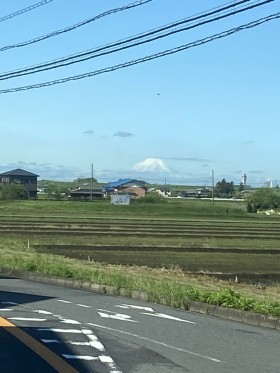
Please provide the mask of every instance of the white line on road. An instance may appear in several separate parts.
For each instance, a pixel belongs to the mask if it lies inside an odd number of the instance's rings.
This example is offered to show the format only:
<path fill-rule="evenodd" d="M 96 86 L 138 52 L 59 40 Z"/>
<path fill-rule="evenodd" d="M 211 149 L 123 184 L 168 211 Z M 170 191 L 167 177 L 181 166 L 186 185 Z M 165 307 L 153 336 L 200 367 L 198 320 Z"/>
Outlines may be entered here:
<path fill-rule="evenodd" d="M 41 322 L 47 321 L 47 319 L 36 318 L 32 318 L 18 317 L 10 317 L 12 318 L 8 318 L 8 320 L 24 321 L 28 321 Z"/>
<path fill-rule="evenodd" d="M 191 321 L 182 319 L 168 315 L 160 313 L 153 313 L 153 314 L 145 312 L 142 312 L 142 314 L 151 316 L 156 317 L 163 318 L 171 320 L 183 322 L 193 324 L 197 325 L 196 324 L 196 323 Z"/>
<path fill-rule="evenodd" d="M 92 307 L 87 305 L 81 304 L 76 304 L 76 306 L 87 308 L 91 308 Z"/>
<path fill-rule="evenodd" d="M 33 312 L 41 314 L 52 315 L 52 313 L 48 311 L 42 310 L 34 310 Z"/>
<path fill-rule="evenodd" d="M 102 347 L 101 349 L 99 345 L 98 347 L 98 342 L 88 342 L 70 341 L 66 341 L 66 342 L 54 339 L 41 339 L 42 342 L 46 344 L 67 344 L 81 346 L 86 346 L 93 347 L 99 350 L 100 351 L 105 351 L 104 345 L 103 347 L 99 341 L 99 343 Z"/>
<path fill-rule="evenodd" d="M 18 303 L 6 301 L 2 301 L 4 302 L 1 302 L 1 304 L 5 304 L 14 305 L 18 305 Z"/>
<path fill-rule="evenodd" d="M 5 308 L 4 309 L 0 309 L 0 312 L 4 311 L 7 312 L 13 311 L 13 309 Z"/>
<path fill-rule="evenodd" d="M 116 329 L 97 324 L 89 323 L 86 324 L 88 325 L 116 332 L 127 335 L 132 336 L 139 339 L 148 341 L 167 348 L 182 352 L 208 360 L 218 363 L 225 363 L 225 362 L 215 358 L 184 349 L 169 345 L 165 343 L 154 340 L 146 337 L 140 336 L 136 334 L 131 333 Z"/>
<path fill-rule="evenodd" d="M 72 302 L 70 301 L 62 300 L 58 300 L 56 301 L 68 304 L 72 304 Z"/>
<path fill-rule="evenodd" d="M 41 331 L 49 332 L 60 333 L 67 333 L 80 334 L 84 334 L 83 331 L 82 331 L 78 329 L 65 329 L 49 328 L 39 328 L 36 330 Z"/>
<path fill-rule="evenodd" d="M 82 324 L 78 321 L 69 319 L 62 319 L 61 322 L 67 324 L 74 324 L 79 325 Z"/>
<path fill-rule="evenodd" d="M 61 355 L 67 359 L 86 360 L 89 361 L 95 360 L 98 360 L 99 359 L 98 357 L 82 355 L 73 355 L 67 354 L 63 354 Z"/>

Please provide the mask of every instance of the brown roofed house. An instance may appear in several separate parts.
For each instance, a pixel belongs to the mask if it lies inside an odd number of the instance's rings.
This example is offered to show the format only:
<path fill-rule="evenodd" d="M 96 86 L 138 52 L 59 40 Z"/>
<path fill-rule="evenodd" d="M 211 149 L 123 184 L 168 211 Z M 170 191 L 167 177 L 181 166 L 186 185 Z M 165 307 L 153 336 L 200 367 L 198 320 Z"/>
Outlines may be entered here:
<path fill-rule="evenodd" d="M 12 184 L 20 184 L 24 186 L 28 193 L 28 197 L 31 198 L 36 198 L 37 194 L 37 179 L 39 175 L 20 169 L 13 169 L 15 170 L 8 171 L 0 174 L 0 186 L 4 186 Z"/>

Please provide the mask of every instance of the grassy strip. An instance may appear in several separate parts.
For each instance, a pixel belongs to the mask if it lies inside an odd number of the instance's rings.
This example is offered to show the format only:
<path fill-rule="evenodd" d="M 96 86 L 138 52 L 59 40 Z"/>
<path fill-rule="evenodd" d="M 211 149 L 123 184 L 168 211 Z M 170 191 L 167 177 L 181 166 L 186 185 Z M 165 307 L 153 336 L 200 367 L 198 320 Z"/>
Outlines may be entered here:
<path fill-rule="evenodd" d="M 140 275 L 137 272 L 131 273 L 125 271 L 125 267 L 109 266 L 103 266 L 97 263 L 93 263 L 81 262 L 77 260 L 69 259 L 54 255 L 39 254 L 27 249 L 19 242 L 12 250 L 6 250 L 0 243 L 0 267 L 36 272 L 44 274 L 87 281 L 104 285 L 112 286 L 115 290 L 115 294 L 119 294 L 121 288 L 127 289 L 127 295 L 130 295 L 134 289 L 143 291 L 147 293 L 149 302 L 162 303 L 178 308 L 187 308 L 187 304 L 188 300 L 198 301 L 220 306 L 234 308 L 248 311 L 252 311 L 268 315 L 280 316 L 280 302 L 276 301 L 269 301 L 245 296 L 231 288 L 226 287 L 215 291 L 211 290 L 197 288 L 184 284 L 177 280 L 163 279 L 158 280 L 152 276 Z"/>

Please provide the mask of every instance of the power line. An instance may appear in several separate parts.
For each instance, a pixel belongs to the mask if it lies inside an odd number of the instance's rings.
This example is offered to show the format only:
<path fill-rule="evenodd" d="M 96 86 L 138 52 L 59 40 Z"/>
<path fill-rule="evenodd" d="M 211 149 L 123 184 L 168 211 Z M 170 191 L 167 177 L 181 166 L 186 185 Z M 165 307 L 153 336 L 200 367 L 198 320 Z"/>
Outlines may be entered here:
<path fill-rule="evenodd" d="M 90 50 L 77 54 L 52 61 L 0 74 L 0 80 L 4 80 L 12 78 L 31 74 L 57 68 L 62 67 L 94 58 L 113 53 L 136 46 L 154 41 L 155 40 L 169 36 L 179 32 L 185 31 L 202 25 L 222 19 L 226 17 L 232 16 L 237 14 L 271 2 L 276 0 L 260 0 L 250 5 L 224 13 L 224 9 L 227 9 L 233 6 L 232 4 L 214 11 L 211 11 L 202 15 L 196 16 L 180 21 L 175 22 L 171 24 L 136 36 Z M 162 31 L 179 24 L 193 22 L 191 21 L 217 13 L 218 12 L 222 12 L 222 14 L 209 19 L 204 20 L 186 27 L 171 30 L 152 37 L 145 40 L 146 37 Z M 235 5 L 249 1 L 247 0 L 243 0 L 233 4 Z M 118 48 L 112 49 L 112 48 L 119 46 Z M 136 41 L 133 44 L 132 41 Z"/>
<path fill-rule="evenodd" d="M 0 18 L 0 22 L 2 22 L 15 17 L 22 14 L 30 11 L 41 6 L 45 5 L 50 2 L 55 1 L 53 0 L 44 0 L 30 6 L 15 12 L 7 15 Z"/>
<path fill-rule="evenodd" d="M 54 37 L 59 35 L 76 29 L 90 23 L 109 15 L 136 7 L 143 5 L 149 2 L 154 1 L 152 0 L 140 0 L 135 2 L 124 6 L 115 8 L 102 13 L 98 15 L 82 21 L 73 25 L 67 27 L 63 29 L 57 30 L 47 34 L 25 41 L 16 44 L 10 45 L 5 46 L 0 48 L 0 52 L 15 48 L 17 48 L 25 46 L 36 43 L 49 38 Z M 49 0 L 52 1 L 54 0 Z"/>
<path fill-rule="evenodd" d="M 86 73 L 78 75 L 31 85 L 12 88 L 8 89 L 0 90 L 0 94 L 22 91 L 27 90 L 49 86 L 57 84 L 61 84 L 69 81 L 81 79 L 91 77 L 105 73 L 110 72 L 135 65 L 152 60 L 173 54 L 214 41 L 228 36 L 246 29 L 250 29 L 272 20 L 280 18 L 280 12 L 268 16 L 234 28 L 195 41 L 178 47 L 147 56 L 120 64 Z"/>

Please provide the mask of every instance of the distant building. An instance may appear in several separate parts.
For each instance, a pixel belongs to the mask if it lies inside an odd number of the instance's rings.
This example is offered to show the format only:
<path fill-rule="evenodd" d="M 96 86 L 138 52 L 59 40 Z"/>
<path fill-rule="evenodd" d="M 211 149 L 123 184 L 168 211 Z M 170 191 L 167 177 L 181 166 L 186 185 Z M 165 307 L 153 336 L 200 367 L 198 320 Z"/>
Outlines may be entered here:
<path fill-rule="evenodd" d="M 36 198 L 37 194 L 37 179 L 39 175 L 20 169 L 13 169 L 15 170 L 8 171 L 0 174 L 0 186 L 6 186 L 12 184 L 19 184 L 24 186 L 27 191 L 29 199 L 30 198 Z"/>
<path fill-rule="evenodd" d="M 91 189 L 89 188 L 78 188 L 69 191 L 69 197 L 73 199 L 103 199 L 104 195 L 103 190 L 100 188 Z"/>
<path fill-rule="evenodd" d="M 137 198 L 144 197 L 147 189 L 146 184 L 144 181 L 140 181 L 135 179 L 120 179 L 120 180 L 113 182 L 108 183 L 105 187 L 105 192 L 106 190 L 107 195 L 118 194 L 126 194 L 131 196 L 132 197 Z"/>
<path fill-rule="evenodd" d="M 212 194 L 212 191 L 209 189 L 205 187 L 201 188 L 194 189 L 178 190 L 173 193 L 176 196 L 187 198 L 210 198 Z"/>

